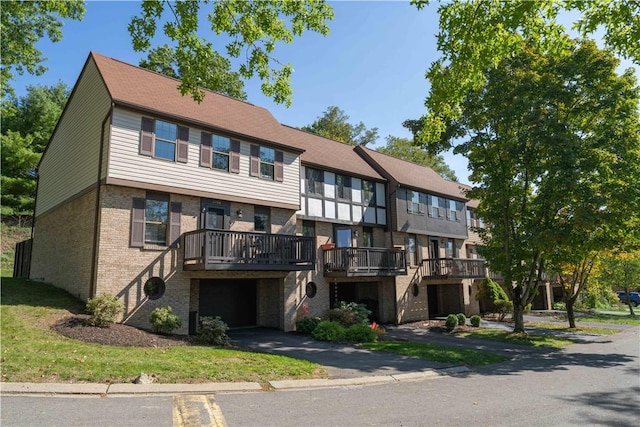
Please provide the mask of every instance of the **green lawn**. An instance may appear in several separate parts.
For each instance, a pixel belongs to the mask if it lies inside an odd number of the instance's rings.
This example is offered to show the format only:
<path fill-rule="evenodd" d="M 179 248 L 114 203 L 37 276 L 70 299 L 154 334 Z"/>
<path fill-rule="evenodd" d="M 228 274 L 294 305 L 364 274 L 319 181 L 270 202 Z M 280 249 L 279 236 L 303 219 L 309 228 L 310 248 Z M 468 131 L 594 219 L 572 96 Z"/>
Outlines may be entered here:
<path fill-rule="evenodd" d="M 65 292 L 46 284 L 2 277 L 1 291 L 2 381 L 29 382 L 130 382 L 142 372 L 157 375 L 160 383 L 175 383 L 249 381 L 265 384 L 270 380 L 291 379 L 326 378 L 328 374 L 321 365 L 287 357 L 204 346 L 180 346 L 159 348 L 139 347 L 118 347 L 87 343 L 63 337 L 47 328 L 48 319 L 81 311 L 85 306 Z"/>
<path fill-rule="evenodd" d="M 456 335 L 460 336 L 483 339 L 501 342 L 539 347 L 543 347 L 562 348 L 577 342 L 576 340 L 567 339 L 544 335 L 536 334 L 518 334 L 511 332 L 498 329 L 481 329 L 471 332 L 461 332 Z"/>
<path fill-rule="evenodd" d="M 389 341 L 383 341 L 381 342 L 361 344 L 363 348 L 381 351 L 438 362 L 457 364 L 465 364 L 473 366 L 484 365 L 506 361 L 508 357 L 482 351 L 437 345 L 428 343 L 405 342 Z"/>
<path fill-rule="evenodd" d="M 618 329 L 613 329 L 609 328 L 580 325 L 575 328 L 569 328 L 567 324 L 563 323 L 545 322 L 526 322 L 525 327 L 532 327 L 542 329 L 547 329 L 555 331 L 575 333 L 578 334 L 612 335 L 621 331 Z"/>

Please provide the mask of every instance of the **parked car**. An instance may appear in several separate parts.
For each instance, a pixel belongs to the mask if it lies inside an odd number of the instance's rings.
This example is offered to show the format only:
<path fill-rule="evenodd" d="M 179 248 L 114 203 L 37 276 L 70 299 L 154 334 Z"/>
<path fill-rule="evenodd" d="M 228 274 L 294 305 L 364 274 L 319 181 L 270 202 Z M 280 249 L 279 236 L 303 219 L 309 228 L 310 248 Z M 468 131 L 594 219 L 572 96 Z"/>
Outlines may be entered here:
<path fill-rule="evenodd" d="M 629 294 L 630 298 L 630 302 L 632 306 L 636 307 L 636 306 L 640 305 L 640 293 L 638 292 L 630 292 Z M 627 303 L 627 299 L 626 292 L 624 291 L 619 291 L 617 292 L 620 302 L 625 304 Z"/>

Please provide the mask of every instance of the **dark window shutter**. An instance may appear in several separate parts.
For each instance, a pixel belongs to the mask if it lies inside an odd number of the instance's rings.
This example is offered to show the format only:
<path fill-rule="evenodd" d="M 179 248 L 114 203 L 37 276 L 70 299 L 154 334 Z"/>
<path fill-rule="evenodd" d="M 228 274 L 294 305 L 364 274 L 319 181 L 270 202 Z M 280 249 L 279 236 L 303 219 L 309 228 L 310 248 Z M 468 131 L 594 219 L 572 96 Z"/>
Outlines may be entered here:
<path fill-rule="evenodd" d="M 169 245 L 173 247 L 177 247 L 181 233 L 181 202 L 170 202 L 170 210 Z"/>
<path fill-rule="evenodd" d="M 183 163 L 187 163 L 188 159 L 188 152 L 189 132 L 189 128 L 180 126 L 178 128 L 177 151 L 177 161 Z"/>
<path fill-rule="evenodd" d="M 207 167 L 211 167 L 212 158 L 211 143 L 211 134 L 204 132 L 201 133 L 200 158 L 200 166 Z"/>
<path fill-rule="evenodd" d="M 275 181 L 283 182 L 283 175 L 284 174 L 283 170 L 284 156 L 282 151 L 276 151 L 275 154 Z"/>
<path fill-rule="evenodd" d="M 145 207 L 146 203 L 144 198 L 133 198 L 132 215 L 131 225 L 130 246 L 133 247 L 144 247 Z"/>
<path fill-rule="evenodd" d="M 231 139 L 230 144 L 230 172 L 236 173 L 240 173 L 240 141 Z"/>
<path fill-rule="evenodd" d="M 250 176 L 259 176 L 260 174 L 260 147 L 257 145 L 251 145 L 250 152 Z"/>
<path fill-rule="evenodd" d="M 150 118 L 142 117 L 141 130 L 140 144 L 139 149 L 139 155 L 152 156 L 153 154 L 154 132 L 155 120 Z"/>

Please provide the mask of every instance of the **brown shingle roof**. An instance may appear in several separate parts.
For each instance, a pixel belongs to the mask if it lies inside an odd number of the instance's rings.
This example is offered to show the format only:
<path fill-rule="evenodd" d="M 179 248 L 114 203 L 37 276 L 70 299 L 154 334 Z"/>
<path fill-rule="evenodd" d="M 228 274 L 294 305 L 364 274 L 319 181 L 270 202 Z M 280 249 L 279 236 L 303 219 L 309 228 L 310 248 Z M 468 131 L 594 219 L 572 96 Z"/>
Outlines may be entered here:
<path fill-rule="evenodd" d="M 235 134 L 246 136 L 278 144 L 283 144 L 282 126 L 267 109 L 207 90 L 203 101 L 199 104 L 188 95 L 182 96 L 177 88 L 179 81 L 175 79 L 92 52 L 90 56 L 95 62 L 113 101 L 118 104 L 174 117 L 181 120 L 211 128 L 229 131 Z"/>
<path fill-rule="evenodd" d="M 301 157 L 301 161 L 305 164 L 335 171 L 343 171 L 357 176 L 379 180 L 385 179 L 377 172 L 363 159 L 354 151 L 354 146 L 329 139 L 295 128 L 286 125 L 282 125 L 283 130 L 287 135 L 287 145 L 296 147 L 305 150 Z"/>
<path fill-rule="evenodd" d="M 463 191 L 470 188 L 466 185 L 447 180 L 439 175 L 431 168 L 403 160 L 372 150 L 360 146 L 358 150 L 367 156 L 388 173 L 391 179 L 397 181 L 400 185 L 414 189 L 417 191 L 424 191 L 450 197 L 466 199 Z"/>

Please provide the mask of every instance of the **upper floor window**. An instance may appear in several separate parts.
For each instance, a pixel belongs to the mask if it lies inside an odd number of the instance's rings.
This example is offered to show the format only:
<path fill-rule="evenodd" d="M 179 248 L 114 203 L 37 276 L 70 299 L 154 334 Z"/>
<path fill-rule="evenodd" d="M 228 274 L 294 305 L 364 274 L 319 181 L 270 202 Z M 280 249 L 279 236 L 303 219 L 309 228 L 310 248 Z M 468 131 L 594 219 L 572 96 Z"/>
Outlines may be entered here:
<path fill-rule="evenodd" d="M 212 168 L 235 173 L 239 173 L 240 169 L 240 141 L 231 139 L 224 136 L 203 132 L 201 133 L 200 158 L 200 166 Z"/>
<path fill-rule="evenodd" d="M 458 217 L 457 202 L 453 200 L 448 200 L 449 208 L 448 219 L 452 221 L 458 221 L 459 219 Z"/>
<path fill-rule="evenodd" d="M 140 145 L 139 148 L 139 153 L 146 156 L 184 163 L 187 163 L 188 151 L 189 129 L 169 122 L 142 117 Z"/>
<path fill-rule="evenodd" d="M 442 209 L 441 211 L 440 204 L 441 204 L 440 200 L 441 198 L 437 196 L 431 194 L 430 199 L 431 204 L 430 209 L 430 216 L 435 217 L 444 217 L 444 213 Z M 444 199 L 442 199 L 442 202 L 444 202 Z"/>
<path fill-rule="evenodd" d="M 251 145 L 251 156 L 250 175 L 259 177 L 265 179 L 277 181 L 283 181 L 284 170 L 283 165 L 284 156 L 282 152 L 269 147 L 255 145 Z"/>
<path fill-rule="evenodd" d="M 313 195 L 322 196 L 324 184 L 323 183 L 323 172 L 319 170 L 311 168 L 305 168 L 306 182 L 306 193 L 309 195 Z"/>
<path fill-rule="evenodd" d="M 363 204 L 366 206 L 371 206 L 375 204 L 376 197 L 375 196 L 375 183 L 370 181 L 366 181 L 362 180 L 363 198 Z"/>
<path fill-rule="evenodd" d="M 230 139 L 225 137 L 213 134 L 212 137 L 212 166 L 213 168 L 222 170 L 229 171 L 230 157 L 230 146 L 231 142 Z"/>
<path fill-rule="evenodd" d="M 407 195 L 408 209 L 407 209 L 409 213 L 415 213 L 413 214 L 423 213 L 423 208 L 421 204 L 422 200 L 422 194 L 416 191 L 407 190 Z"/>
<path fill-rule="evenodd" d="M 336 180 L 337 198 L 345 200 L 351 200 L 351 177 L 342 175 L 336 175 Z"/>
<path fill-rule="evenodd" d="M 269 233 L 270 231 L 270 210 L 268 207 L 264 207 L 256 206 L 254 213 L 254 230 L 257 231 Z"/>
<path fill-rule="evenodd" d="M 142 247 L 145 245 L 158 245 L 165 246 L 172 243 L 178 239 L 180 235 L 181 203 L 175 202 L 171 202 L 168 194 L 149 192 L 145 198 L 133 198 L 133 204 L 131 230 L 131 247 Z"/>

